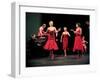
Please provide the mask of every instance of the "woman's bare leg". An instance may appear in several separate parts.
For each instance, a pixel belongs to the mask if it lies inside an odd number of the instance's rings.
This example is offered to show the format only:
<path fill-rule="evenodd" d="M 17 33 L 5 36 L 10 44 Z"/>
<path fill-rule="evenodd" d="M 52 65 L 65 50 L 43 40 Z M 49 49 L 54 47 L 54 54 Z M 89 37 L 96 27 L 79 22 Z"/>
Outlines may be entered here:
<path fill-rule="evenodd" d="M 52 61 L 54 58 L 54 54 L 52 49 L 51 54 L 52 55 L 51 57 Z"/>
<path fill-rule="evenodd" d="M 78 54 L 77 58 L 79 59 L 81 55 L 80 56 L 80 52 L 81 51 L 77 50 L 77 56 Z"/>
<path fill-rule="evenodd" d="M 64 51 L 64 56 L 66 57 L 67 56 L 66 49 Z"/>

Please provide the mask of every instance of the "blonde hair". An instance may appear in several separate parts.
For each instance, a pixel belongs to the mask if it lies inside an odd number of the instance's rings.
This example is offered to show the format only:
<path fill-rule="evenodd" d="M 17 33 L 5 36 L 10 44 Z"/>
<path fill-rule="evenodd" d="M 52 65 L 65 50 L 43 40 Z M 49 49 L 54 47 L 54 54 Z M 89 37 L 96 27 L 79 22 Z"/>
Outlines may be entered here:
<path fill-rule="evenodd" d="M 65 27 L 63 28 L 67 30 L 67 27 Z"/>

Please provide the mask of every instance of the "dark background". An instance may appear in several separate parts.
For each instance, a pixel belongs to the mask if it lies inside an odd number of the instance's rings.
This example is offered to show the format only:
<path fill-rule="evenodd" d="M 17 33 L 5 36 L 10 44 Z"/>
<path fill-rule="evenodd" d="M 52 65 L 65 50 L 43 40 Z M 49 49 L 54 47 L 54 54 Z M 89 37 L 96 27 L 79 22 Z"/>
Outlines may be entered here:
<path fill-rule="evenodd" d="M 87 41 L 88 41 L 87 47 L 88 47 L 87 55 L 88 53 L 89 55 L 89 24 L 85 23 L 88 22 L 89 22 L 89 15 L 79 15 L 79 14 L 77 15 L 73 14 L 75 15 L 71 14 L 53 14 L 49 13 L 51 14 L 47 13 L 31 13 L 27 12 L 26 15 L 26 56 L 27 54 L 26 58 L 26 62 L 28 59 L 32 59 L 46 57 L 50 54 L 48 54 L 49 52 L 44 50 L 42 47 L 38 47 L 34 44 L 32 39 L 31 36 L 32 34 L 36 34 L 37 35 L 38 30 L 41 25 L 45 23 L 48 26 L 45 28 L 49 27 L 49 24 L 48 24 L 50 20 L 53 20 L 54 24 L 54 26 L 58 29 L 60 26 L 62 30 L 61 33 L 62 33 L 64 25 L 65 26 L 67 27 L 69 32 L 71 35 L 71 37 L 69 39 L 69 49 L 68 53 L 69 55 L 73 54 L 72 50 L 74 41 L 74 36 L 73 32 L 70 31 L 70 29 L 74 29 L 76 28 L 75 25 L 77 22 L 81 24 L 82 32 L 84 33 L 81 35 L 84 35 L 86 40 Z M 57 52 L 54 53 L 58 55 L 60 54 L 63 54 L 62 50 L 61 50 Z"/>

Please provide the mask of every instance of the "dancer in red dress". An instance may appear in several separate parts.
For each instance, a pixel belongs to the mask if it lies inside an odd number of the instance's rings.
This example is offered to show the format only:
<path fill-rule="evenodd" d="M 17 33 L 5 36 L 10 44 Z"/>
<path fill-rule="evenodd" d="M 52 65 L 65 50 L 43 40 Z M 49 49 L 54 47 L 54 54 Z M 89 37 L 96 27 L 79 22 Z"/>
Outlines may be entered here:
<path fill-rule="evenodd" d="M 38 36 L 41 37 L 43 36 L 45 32 L 44 29 L 46 26 L 46 24 L 42 24 L 44 25 L 40 26 L 38 33 Z"/>
<path fill-rule="evenodd" d="M 79 54 L 83 52 L 83 48 L 82 39 L 81 34 L 82 36 L 82 30 L 80 26 L 80 23 L 76 23 L 76 30 L 74 31 L 75 30 L 70 30 L 74 32 L 75 36 L 74 44 L 73 51 L 75 52 L 76 51 L 78 53 L 79 57 L 83 54 Z"/>
<path fill-rule="evenodd" d="M 68 44 L 68 38 L 70 35 L 68 31 L 67 32 L 67 27 L 64 27 L 64 31 L 61 36 L 61 40 L 63 47 L 64 52 L 64 56 L 67 56 Z"/>
<path fill-rule="evenodd" d="M 85 40 L 85 36 L 83 36 L 82 39 L 83 49 L 83 53 L 86 53 L 87 52 L 87 48 L 86 44 L 89 43 Z"/>
<path fill-rule="evenodd" d="M 57 31 L 55 27 L 53 25 L 53 21 L 50 21 L 49 23 L 50 27 L 47 28 L 47 31 L 48 39 L 44 47 L 44 49 L 49 50 L 50 51 L 50 55 L 51 59 L 54 59 L 54 55 L 53 51 L 58 50 L 58 47 L 56 42 L 56 38 L 55 37 L 57 36 Z M 56 36 L 55 35 L 56 33 Z"/>

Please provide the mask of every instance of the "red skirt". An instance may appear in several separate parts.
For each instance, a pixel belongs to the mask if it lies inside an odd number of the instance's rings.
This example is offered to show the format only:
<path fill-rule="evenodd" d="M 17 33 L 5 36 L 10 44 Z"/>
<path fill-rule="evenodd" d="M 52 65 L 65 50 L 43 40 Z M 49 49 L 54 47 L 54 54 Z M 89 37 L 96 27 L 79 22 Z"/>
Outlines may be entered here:
<path fill-rule="evenodd" d="M 68 47 L 68 38 L 67 37 L 62 39 L 63 50 L 67 49 L 66 50 L 69 48 Z"/>
<path fill-rule="evenodd" d="M 45 43 L 44 49 L 49 50 L 58 50 L 58 47 L 56 41 L 53 39 L 49 40 L 47 40 L 46 45 Z"/>
<path fill-rule="evenodd" d="M 73 51 L 75 51 L 79 50 L 83 52 L 83 46 L 81 36 L 75 36 L 74 46 Z"/>

